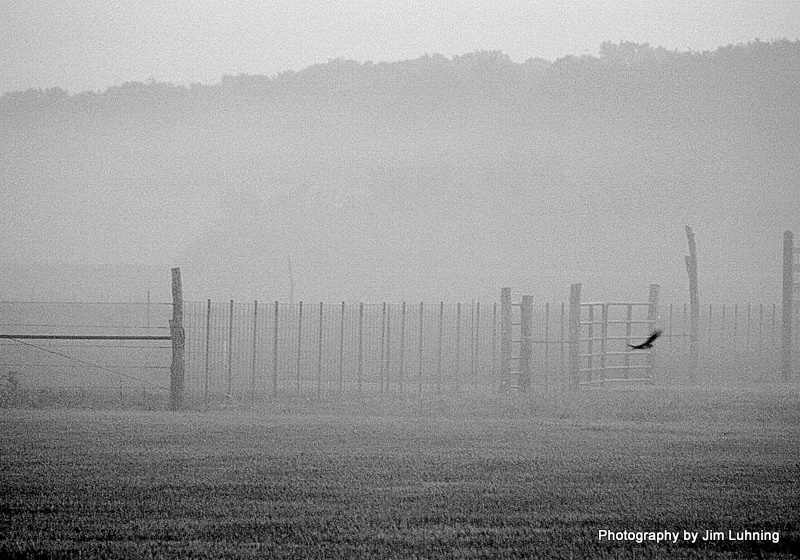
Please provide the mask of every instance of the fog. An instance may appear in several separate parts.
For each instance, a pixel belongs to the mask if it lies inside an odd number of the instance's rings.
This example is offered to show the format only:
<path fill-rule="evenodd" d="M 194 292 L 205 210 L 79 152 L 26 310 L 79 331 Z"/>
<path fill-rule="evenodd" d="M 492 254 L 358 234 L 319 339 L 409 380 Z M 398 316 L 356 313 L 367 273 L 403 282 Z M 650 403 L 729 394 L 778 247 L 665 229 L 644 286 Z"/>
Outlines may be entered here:
<path fill-rule="evenodd" d="M 671 49 L 703 51 L 755 39 L 800 37 L 800 6 L 790 0 L 673 0 L 667 3 L 635 0 L 596 0 L 590 3 L 560 0 L 540 0 L 534 4 L 517 0 L 462 0 L 458 2 L 411 0 L 400 3 L 389 0 L 358 1 L 316 0 L 301 2 L 266 2 L 251 0 L 200 3 L 189 0 L 119 0 L 112 5 L 100 0 L 64 0 L 57 5 L 41 0 L 6 0 L 0 4 L 0 52 L 4 52 L 0 75 L 0 92 L 42 87 L 61 87 L 70 92 L 99 91 L 127 81 L 155 79 L 185 85 L 195 82 L 212 85 L 222 76 L 242 73 L 271 75 L 288 70 L 298 70 L 339 57 L 363 61 L 398 61 L 416 58 L 423 53 L 440 53 L 448 57 L 481 49 L 500 49 L 519 63 L 534 56 L 552 60 L 569 55 L 596 54 L 601 42 L 625 40 L 656 45 Z"/>
<path fill-rule="evenodd" d="M 697 233 L 702 298 L 709 302 L 777 302 L 780 294 L 781 234 L 800 223 L 799 43 L 758 41 L 704 53 L 680 52 L 629 43 L 603 43 L 599 55 L 515 63 L 504 53 L 481 51 L 448 58 L 437 54 L 395 63 L 361 63 L 340 59 L 272 77 L 241 75 L 207 86 L 182 87 L 155 81 L 114 86 L 101 93 L 68 94 L 57 89 L 8 93 L 0 99 L 0 117 L 6 124 L 0 143 L 2 194 L 0 298 L 144 301 L 148 289 L 156 300 L 169 301 L 169 266 L 182 267 L 187 299 L 288 300 L 293 279 L 295 301 L 420 301 L 497 300 L 500 287 L 511 286 L 539 301 L 564 301 L 570 282 L 584 283 L 584 300 L 642 299 L 651 283 L 662 285 L 662 302 L 687 300 L 685 224 Z"/>
<path fill-rule="evenodd" d="M 498 556 L 607 558 L 791 553 L 798 545 L 798 311 L 798 254 L 785 230 L 800 230 L 800 7 L 786 1 L 563 2 L 303 2 L 48 2 L 10 0 L 0 5 L 0 339 L 1 556 L 162 557 L 397 557 Z M 689 301 L 686 258 L 691 230 L 697 242 L 700 307 Z M 796 275 L 782 294 L 784 252 Z M 182 277 L 184 302 L 172 304 Z"/>

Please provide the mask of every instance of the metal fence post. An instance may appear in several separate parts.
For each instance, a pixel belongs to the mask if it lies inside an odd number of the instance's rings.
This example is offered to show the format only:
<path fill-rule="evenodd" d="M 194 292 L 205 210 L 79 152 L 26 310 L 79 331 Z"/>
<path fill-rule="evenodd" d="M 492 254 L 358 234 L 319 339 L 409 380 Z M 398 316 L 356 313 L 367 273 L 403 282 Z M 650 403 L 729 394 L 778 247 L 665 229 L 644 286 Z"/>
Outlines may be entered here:
<path fill-rule="evenodd" d="M 232 369 L 233 347 L 233 333 L 234 311 L 234 300 L 230 299 L 229 308 L 228 351 L 227 392 L 227 397 L 232 398 Z"/>
<path fill-rule="evenodd" d="M 581 283 L 575 283 L 571 285 L 570 296 L 569 331 L 569 386 L 572 391 L 579 389 L 580 379 L 580 315 L 581 287 Z"/>
<path fill-rule="evenodd" d="M 252 357 L 251 380 L 251 402 L 255 402 L 255 388 L 257 353 L 257 328 L 258 306 L 258 301 L 254 300 L 253 317 L 253 336 Z"/>
<path fill-rule="evenodd" d="M 784 232 L 783 245 L 783 279 L 782 302 L 782 318 L 781 377 L 783 381 L 789 381 L 791 375 L 792 361 L 792 335 L 793 319 L 792 315 L 793 307 L 793 287 L 794 281 L 793 277 L 794 259 L 794 237 L 792 232 L 788 230 Z"/>
<path fill-rule="evenodd" d="M 212 306 L 211 299 L 208 299 L 206 309 L 206 331 L 205 350 L 204 373 L 204 404 L 207 409 L 209 405 L 209 369 L 211 328 L 211 312 Z"/>

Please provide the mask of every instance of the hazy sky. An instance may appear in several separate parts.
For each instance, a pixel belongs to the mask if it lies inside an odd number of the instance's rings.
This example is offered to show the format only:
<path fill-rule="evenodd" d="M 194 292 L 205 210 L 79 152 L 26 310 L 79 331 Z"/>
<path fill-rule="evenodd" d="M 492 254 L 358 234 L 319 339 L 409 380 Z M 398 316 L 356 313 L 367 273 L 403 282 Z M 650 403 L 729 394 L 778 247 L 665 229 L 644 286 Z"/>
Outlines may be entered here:
<path fill-rule="evenodd" d="M 601 42 L 627 40 L 680 49 L 703 50 L 754 39 L 800 38 L 800 2 L 789 0 L 359 0 L 346 1 L 188 0 L 0 0 L 0 92 L 36 87 L 59 86 L 71 92 L 102 89 L 131 80 L 144 81 L 152 78 L 180 83 L 214 83 L 227 73 L 272 74 L 340 57 L 376 61 L 415 58 L 427 52 L 450 56 L 479 49 L 500 49 L 518 62 L 531 57 L 554 59 L 569 54 L 596 53 Z"/>

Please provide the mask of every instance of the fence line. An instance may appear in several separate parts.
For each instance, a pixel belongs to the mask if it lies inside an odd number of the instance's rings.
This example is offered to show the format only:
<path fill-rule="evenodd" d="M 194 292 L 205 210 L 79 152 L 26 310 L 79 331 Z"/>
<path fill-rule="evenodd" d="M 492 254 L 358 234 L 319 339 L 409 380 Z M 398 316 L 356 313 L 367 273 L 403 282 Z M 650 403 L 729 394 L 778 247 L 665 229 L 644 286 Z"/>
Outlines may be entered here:
<path fill-rule="evenodd" d="M 497 304 L 481 302 L 446 304 L 404 303 L 248 303 L 186 302 L 187 353 L 187 390 L 197 398 L 201 386 L 206 402 L 212 394 L 252 399 L 261 396 L 331 397 L 346 394 L 414 395 L 480 389 L 501 384 L 498 350 L 499 315 Z M 701 382 L 719 384 L 776 381 L 780 366 L 780 325 L 775 304 L 708 304 L 701 321 Z M 531 364 L 533 389 L 564 390 L 567 385 L 568 314 L 563 303 L 534 305 Z M 687 303 L 658 305 L 657 326 L 664 331 L 654 357 L 659 384 L 689 383 L 690 317 Z M 589 307 L 586 311 L 596 323 L 583 352 L 589 356 L 590 368 L 602 367 L 601 358 L 593 356 L 603 344 L 635 342 L 647 333 L 632 330 L 627 317 L 609 317 L 606 336 L 600 338 L 600 316 Z M 614 351 L 625 362 L 621 369 L 648 358 Z M 641 320 L 641 329 L 649 328 L 649 322 Z M 202 373 L 204 385 L 197 383 Z"/>
<path fill-rule="evenodd" d="M 498 388 L 504 380 L 501 364 L 501 313 L 497 302 L 443 303 L 346 303 L 216 302 L 208 301 L 184 301 L 184 326 L 186 334 L 185 381 L 188 402 L 205 404 L 228 395 L 238 399 L 290 396 L 329 398 L 341 395 L 422 395 Z M 782 316 L 778 304 L 741 303 L 709 303 L 700 310 L 700 382 L 720 385 L 780 381 Z M 4 331 L 22 335 L 63 335 L 68 327 L 75 337 L 90 336 L 101 328 L 105 336 L 148 336 L 168 327 L 169 306 L 158 304 L 37 303 L 0 302 L 0 316 Z M 22 385 L 105 387 L 111 378 L 122 387 L 139 387 L 135 380 L 116 376 L 10 340 L 0 341 L 0 370 L 19 370 Z M 532 322 L 531 389 L 560 392 L 568 387 L 569 327 L 566 303 L 535 303 Z M 39 339 L 43 348 L 56 348 L 77 359 L 121 369 L 151 384 L 166 385 L 164 371 L 153 367 L 168 364 L 168 346 L 135 344 L 111 340 L 92 343 Z M 665 332 L 656 347 L 655 364 L 659 384 L 689 384 L 690 312 L 686 303 L 659 304 L 657 325 Z M 635 339 L 642 333 L 611 330 L 617 326 L 609 324 L 607 335 Z M 800 327 L 792 333 L 795 348 L 800 348 Z M 622 356 L 628 366 L 639 358 Z M 794 351 L 792 360 L 800 364 L 800 352 Z M 794 308 L 794 323 L 798 326 L 798 308 Z"/>

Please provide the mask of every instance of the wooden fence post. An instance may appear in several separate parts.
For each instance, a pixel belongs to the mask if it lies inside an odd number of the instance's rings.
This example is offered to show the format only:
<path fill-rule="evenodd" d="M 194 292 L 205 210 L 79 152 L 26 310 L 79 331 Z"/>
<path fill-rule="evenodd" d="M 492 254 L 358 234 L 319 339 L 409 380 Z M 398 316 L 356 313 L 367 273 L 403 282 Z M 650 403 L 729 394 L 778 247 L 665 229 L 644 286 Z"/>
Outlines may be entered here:
<path fill-rule="evenodd" d="M 690 356 L 689 369 L 690 381 L 697 384 L 699 369 L 699 327 L 700 315 L 699 286 L 697 265 L 696 244 L 694 234 L 690 226 L 685 226 L 690 254 L 685 257 L 685 262 L 689 280 L 690 310 Z"/>
<path fill-rule="evenodd" d="M 782 302 L 782 349 L 781 376 L 783 381 L 789 381 L 792 363 L 791 352 L 792 354 L 793 293 L 794 281 L 793 277 L 794 255 L 794 248 L 793 233 L 788 230 L 784 232 L 783 243 L 783 279 Z"/>
<path fill-rule="evenodd" d="M 170 382 L 170 405 L 172 410 L 182 410 L 184 402 L 185 372 L 185 332 L 183 322 L 183 307 L 182 284 L 180 268 L 171 268 L 172 282 L 173 311 L 170 323 L 170 331 L 172 347 L 172 356 Z"/>
<path fill-rule="evenodd" d="M 656 284 L 652 284 L 649 288 L 649 296 L 648 300 L 650 304 L 648 311 L 648 321 L 652 321 L 653 327 L 659 319 L 658 312 L 660 286 Z M 656 353 L 655 346 L 649 351 L 648 362 L 649 360 L 650 378 L 650 383 L 656 383 L 655 360 Z"/>
<path fill-rule="evenodd" d="M 569 337 L 569 388 L 574 391 L 579 388 L 580 380 L 580 323 L 581 283 L 575 283 L 571 285 L 570 296 Z"/>
<path fill-rule="evenodd" d="M 520 336 L 520 363 L 519 386 L 521 392 L 526 392 L 530 389 L 532 373 L 532 348 L 533 350 L 532 337 L 533 299 L 531 295 L 523 295 L 521 309 Z"/>
<path fill-rule="evenodd" d="M 500 331 L 500 370 L 502 383 L 511 383 L 511 356 L 512 314 L 511 287 L 501 288 Z"/>

